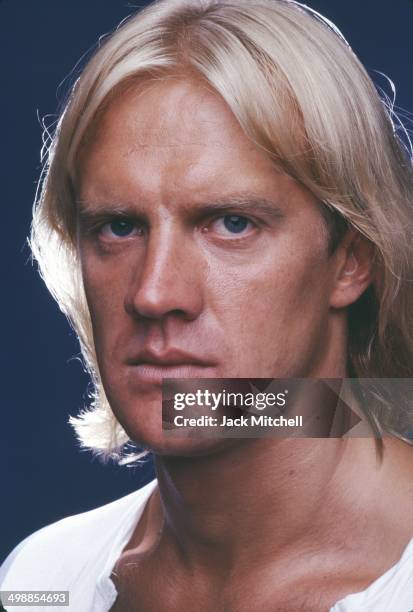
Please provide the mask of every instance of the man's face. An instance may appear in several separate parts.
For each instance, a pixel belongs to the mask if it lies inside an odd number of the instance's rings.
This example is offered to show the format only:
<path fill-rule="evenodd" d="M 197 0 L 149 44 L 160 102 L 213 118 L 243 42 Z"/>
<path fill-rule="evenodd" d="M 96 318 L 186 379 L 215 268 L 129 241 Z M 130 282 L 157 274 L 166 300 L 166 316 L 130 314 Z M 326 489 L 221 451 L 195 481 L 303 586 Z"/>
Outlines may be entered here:
<path fill-rule="evenodd" d="M 105 390 L 115 415 L 133 440 L 160 453 L 190 452 L 213 446 L 218 441 L 175 438 L 164 438 L 161 427 L 161 377 L 300 377 L 336 375 L 331 368 L 330 298 L 335 276 L 334 258 L 328 256 L 328 240 L 319 205 L 311 194 L 278 170 L 246 136 L 223 99 L 198 82 L 172 78 L 156 84 L 136 85 L 112 100 L 79 155 L 78 190 L 80 213 L 78 239 L 87 298 L 91 314 L 98 362 Z"/>

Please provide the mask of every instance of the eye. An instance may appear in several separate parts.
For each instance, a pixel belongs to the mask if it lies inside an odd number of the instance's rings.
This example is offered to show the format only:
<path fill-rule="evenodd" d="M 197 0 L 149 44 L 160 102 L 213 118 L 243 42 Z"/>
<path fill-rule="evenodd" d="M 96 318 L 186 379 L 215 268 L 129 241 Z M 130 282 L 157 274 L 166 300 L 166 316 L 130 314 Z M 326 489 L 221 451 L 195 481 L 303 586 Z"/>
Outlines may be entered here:
<path fill-rule="evenodd" d="M 126 218 L 118 218 L 104 224 L 101 229 L 101 232 L 105 237 L 110 238 L 115 237 L 120 238 L 124 238 L 139 233 L 139 231 L 134 221 Z"/>
<path fill-rule="evenodd" d="M 221 217 L 217 218 L 212 222 L 211 227 L 218 233 L 222 235 L 235 234 L 233 235 L 241 234 L 245 234 L 250 232 L 256 225 L 246 217 L 238 215 L 232 215 L 228 214 Z"/>

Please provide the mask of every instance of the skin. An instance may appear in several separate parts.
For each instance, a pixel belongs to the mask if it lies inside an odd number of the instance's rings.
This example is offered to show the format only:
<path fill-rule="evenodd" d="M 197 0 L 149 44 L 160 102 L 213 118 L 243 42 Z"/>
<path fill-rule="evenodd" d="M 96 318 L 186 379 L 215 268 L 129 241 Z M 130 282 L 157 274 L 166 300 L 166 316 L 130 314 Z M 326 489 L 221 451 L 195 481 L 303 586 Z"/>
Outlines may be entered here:
<path fill-rule="evenodd" d="M 276 170 L 270 160 L 249 141 L 224 102 L 200 84 L 171 80 L 163 84 L 125 91 L 102 115 L 80 157 L 78 185 L 80 215 L 79 244 L 86 292 L 92 318 L 99 367 L 111 407 L 131 438 L 159 453 L 183 452 L 203 449 L 203 443 L 165 439 L 160 426 L 159 401 L 161 376 L 219 377 L 315 377 L 344 375 L 345 311 L 336 307 L 354 301 L 369 282 L 365 265 L 358 277 L 340 279 L 347 256 L 347 247 L 337 251 L 334 257 L 328 257 L 326 231 L 317 200 L 289 177 Z M 135 364 L 142 349 L 157 359 L 176 348 L 199 358 L 205 365 L 179 368 L 155 367 L 149 363 Z M 249 223 L 244 232 L 232 233 L 224 226 L 224 214 L 241 214 Z M 130 232 L 124 237 L 114 234 L 111 223 L 121 211 L 132 220 Z M 90 231 L 90 225 L 100 223 L 100 230 Z M 258 201 L 267 203 L 261 212 Z"/>
<path fill-rule="evenodd" d="M 119 94 L 100 115 L 81 147 L 76 178 L 79 213 L 78 245 L 100 372 L 112 410 L 131 438 L 154 452 L 159 486 L 113 572 L 119 596 L 113 610 L 189 610 L 195 592 L 198 610 L 255 611 L 286 610 L 325 610 L 344 595 L 364 588 L 398 559 L 413 529 L 412 521 L 397 521 L 412 503 L 409 469 L 410 449 L 395 441 L 386 442 L 386 459 L 379 465 L 370 439 L 290 440 L 257 439 L 227 440 L 165 437 L 161 428 L 160 381 L 164 377 L 345 377 L 346 307 L 357 299 L 370 283 L 370 250 L 360 237 L 350 230 L 332 256 L 328 251 L 328 239 L 319 204 L 309 192 L 275 168 L 269 159 L 246 137 L 224 100 L 194 79 L 171 78 L 161 82 L 136 85 Z M 199 363 L 162 363 L 174 348 L 197 359 Z M 228 230 L 228 214 L 246 227 L 239 233 Z M 390 507 L 395 496 L 399 501 L 397 510 Z M 389 491 L 389 500 L 379 493 Z"/>

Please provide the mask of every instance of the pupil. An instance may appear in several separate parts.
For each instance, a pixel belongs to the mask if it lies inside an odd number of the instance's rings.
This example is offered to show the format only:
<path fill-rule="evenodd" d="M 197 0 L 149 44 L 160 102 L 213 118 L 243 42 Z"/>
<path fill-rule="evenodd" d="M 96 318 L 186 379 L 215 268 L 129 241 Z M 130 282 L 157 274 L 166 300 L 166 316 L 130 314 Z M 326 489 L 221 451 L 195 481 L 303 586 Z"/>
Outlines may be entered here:
<path fill-rule="evenodd" d="M 110 226 L 113 233 L 118 236 L 125 236 L 129 234 L 130 233 L 132 229 L 132 225 L 130 222 L 121 220 L 116 220 L 118 221 L 113 221 Z"/>
<path fill-rule="evenodd" d="M 243 231 L 247 226 L 249 220 L 244 217 L 232 215 L 228 215 L 224 217 L 224 224 L 227 230 L 233 233 L 239 233 Z"/>

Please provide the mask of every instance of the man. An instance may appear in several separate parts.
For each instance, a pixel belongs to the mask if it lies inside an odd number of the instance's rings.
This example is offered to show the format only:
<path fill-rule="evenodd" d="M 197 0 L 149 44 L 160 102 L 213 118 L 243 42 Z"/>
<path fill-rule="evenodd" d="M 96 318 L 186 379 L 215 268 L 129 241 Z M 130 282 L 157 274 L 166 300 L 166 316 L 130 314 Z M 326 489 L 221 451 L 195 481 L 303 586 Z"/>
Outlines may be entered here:
<path fill-rule="evenodd" d="M 401 612 L 413 608 L 412 447 L 396 437 L 383 439 L 382 460 L 378 460 L 374 438 L 240 438 L 171 437 L 162 428 L 160 399 L 162 378 L 409 378 L 412 368 L 410 231 L 413 225 L 411 167 L 385 108 L 362 67 L 336 31 L 308 8 L 285 0 L 162 1 L 130 19 L 96 53 L 78 81 L 56 131 L 34 220 L 32 245 L 48 285 L 76 327 L 97 390 L 94 408 L 73 421 L 81 441 L 98 452 L 121 455 L 128 439 L 154 452 L 157 480 L 129 496 L 88 513 L 65 519 L 32 535 L 17 548 L 1 568 L 1 590 L 68 590 L 72 610 L 323 611 L 378 610 Z M 377 434 L 392 420 L 361 402 L 360 409 Z"/>

